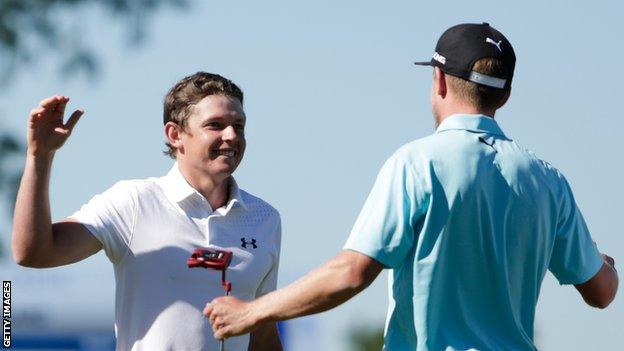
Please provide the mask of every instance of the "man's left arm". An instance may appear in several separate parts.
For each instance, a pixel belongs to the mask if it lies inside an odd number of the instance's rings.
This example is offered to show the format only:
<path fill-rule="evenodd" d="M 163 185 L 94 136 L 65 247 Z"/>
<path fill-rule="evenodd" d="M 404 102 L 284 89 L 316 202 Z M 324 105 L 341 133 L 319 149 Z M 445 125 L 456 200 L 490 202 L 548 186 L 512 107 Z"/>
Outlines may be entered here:
<path fill-rule="evenodd" d="M 384 268 L 381 263 L 359 252 L 348 250 L 343 251 L 318 268 L 310 272 L 287 287 L 272 292 L 250 302 L 245 302 L 232 297 L 223 297 L 215 299 L 206 306 L 204 313 L 209 319 L 213 329 L 215 338 L 220 339 L 252 332 L 261 325 L 267 324 L 325 311 L 335 307 L 345 302 L 369 286 Z"/>

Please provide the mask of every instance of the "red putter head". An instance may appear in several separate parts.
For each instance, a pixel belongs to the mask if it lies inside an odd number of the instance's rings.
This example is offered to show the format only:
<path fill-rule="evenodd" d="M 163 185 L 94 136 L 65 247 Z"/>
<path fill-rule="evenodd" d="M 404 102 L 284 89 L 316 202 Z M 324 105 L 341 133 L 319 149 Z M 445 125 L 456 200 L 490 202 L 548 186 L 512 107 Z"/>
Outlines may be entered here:
<path fill-rule="evenodd" d="M 231 290 L 231 282 L 226 281 L 225 277 L 225 273 L 231 262 L 232 256 L 232 252 L 210 248 L 196 248 L 190 258 L 187 259 L 187 264 L 189 268 L 203 268 L 217 270 L 221 271 L 222 275 L 222 285 L 227 295 Z"/>
<path fill-rule="evenodd" d="M 232 258 L 232 254 L 230 251 L 220 250 L 209 248 L 196 248 L 190 258 L 186 261 L 189 268 L 195 268 L 199 267 L 204 268 L 208 268 L 222 271 L 228 268 Z"/>

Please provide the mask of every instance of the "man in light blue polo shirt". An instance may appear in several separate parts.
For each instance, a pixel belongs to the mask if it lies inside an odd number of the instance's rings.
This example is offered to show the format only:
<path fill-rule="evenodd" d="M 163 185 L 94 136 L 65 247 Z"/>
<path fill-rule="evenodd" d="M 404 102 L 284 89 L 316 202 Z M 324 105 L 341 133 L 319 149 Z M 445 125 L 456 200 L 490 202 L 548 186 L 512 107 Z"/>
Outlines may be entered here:
<path fill-rule="evenodd" d="M 543 278 L 549 269 L 562 284 L 574 284 L 589 305 L 604 308 L 614 299 L 618 282 L 613 259 L 600 253 L 593 242 L 567 182 L 559 171 L 520 146 L 503 132 L 494 119 L 495 112 L 508 100 L 515 63 L 513 47 L 500 32 L 484 23 L 457 25 L 446 31 L 439 40 L 432 60 L 420 64 L 435 66 L 430 100 L 437 126 L 435 134 L 403 146 L 386 161 L 345 245 L 345 250 L 324 265 L 287 287 L 248 303 L 229 298 L 219 298 L 209 304 L 203 312 L 209 317 L 218 338 L 245 333 L 262 323 L 296 317 L 329 309 L 347 300 L 369 285 L 384 267 L 390 269 L 391 294 L 384 343 L 386 350 L 534 350 L 533 333 L 535 309 Z"/>

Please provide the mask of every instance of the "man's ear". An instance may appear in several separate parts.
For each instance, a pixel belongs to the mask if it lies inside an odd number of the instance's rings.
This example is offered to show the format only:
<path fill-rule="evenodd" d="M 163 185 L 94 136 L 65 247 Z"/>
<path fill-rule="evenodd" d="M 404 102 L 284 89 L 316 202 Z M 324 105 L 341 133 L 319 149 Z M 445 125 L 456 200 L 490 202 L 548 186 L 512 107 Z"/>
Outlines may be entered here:
<path fill-rule="evenodd" d="M 445 98 L 447 94 L 447 90 L 446 77 L 445 73 L 438 67 L 434 67 L 434 93 L 440 97 Z"/>
<path fill-rule="evenodd" d="M 178 152 L 184 152 L 184 146 L 182 141 L 181 136 L 184 132 L 181 126 L 175 123 L 170 121 L 165 124 L 164 130 L 168 143 L 172 146 L 177 149 Z"/>

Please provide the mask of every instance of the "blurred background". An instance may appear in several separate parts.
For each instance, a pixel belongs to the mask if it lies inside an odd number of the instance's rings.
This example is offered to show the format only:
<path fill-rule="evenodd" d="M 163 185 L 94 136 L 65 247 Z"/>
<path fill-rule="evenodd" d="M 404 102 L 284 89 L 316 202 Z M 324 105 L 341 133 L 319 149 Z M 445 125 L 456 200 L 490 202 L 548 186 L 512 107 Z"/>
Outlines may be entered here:
<path fill-rule="evenodd" d="M 27 112 L 43 98 L 57 93 L 71 96 L 69 109 L 83 108 L 87 111 L 68 142 L 56 155 L 51 182 L 52 218 L 62 219 L 119 180 L 165 175 L 173 162 L 163 155 L 162 98 L 170 87 L 182 77 L 200 70 L 222 74 L 240 84 L 246 95 L 248 149 L 243 163 L 235 175 L 242 188 L 272 203 L 283 215 L 283 236 L 279 286 L 284 286 L 336 254 L 341 248 L 384 160 L 403 144 L 434 132 L 429 103 L 431 69 L 413 66 L 412 61 L 429 59 L 440 34 L 452 24 L 485 21 L 503 32 L 514 46 L 518 60 L 510 102 L 495 116 L 508 135 L 560 169 L 567 176 L 599 248 L 621 262 L 624 258 L 624 237 L 618 223 L 624 210 L 622 176 L 624 122 L 621 117 L 624 71 L 620 69 L 623 2 L 528 1 L 509 3 L 494 1 L 395 2 L 318 0 L 313 2 L 271 1 L 111 0 L 0 0 L 0 233 L 0 277 L 13 282 L 13 342 L 16 349 L 74 350 L 110 350 L 113 346 L 114 282 L 111 264 L 103 253 L 69 267 L 37 270 L 15 266 L 10 255 L 11 212 L 23 163 Z M 536 343 L 542 350 L 620 350 L 624 331 L 624 294 L 620 293 L 612 305 L 605 311 L 588 308 L 571 286 L 560 286 L 549 273 L 544 281 L 537 312 Z M 387 285 L 385 272 L 370 288 L 342 306 L 322 314 L 286 322 L 282 327 L 286 350 L 379 350 L 387 303 Z"/>

